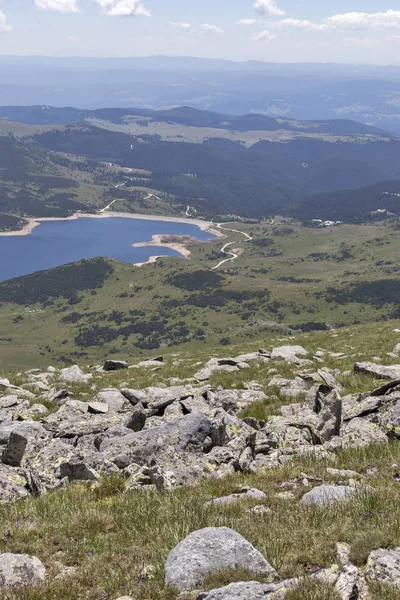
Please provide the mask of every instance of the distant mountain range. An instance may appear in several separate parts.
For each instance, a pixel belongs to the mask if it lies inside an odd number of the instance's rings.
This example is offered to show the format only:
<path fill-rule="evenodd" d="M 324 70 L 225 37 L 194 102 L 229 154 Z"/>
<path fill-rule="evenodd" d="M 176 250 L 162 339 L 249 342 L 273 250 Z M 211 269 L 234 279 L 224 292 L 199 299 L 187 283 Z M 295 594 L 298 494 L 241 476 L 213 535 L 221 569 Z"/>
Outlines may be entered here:
<path fill-rule="evenodd" d="M 354 222 L 370 219 L 373 211 L 386 209 L 400 215 L 398 196 L 387 196 L 384 192 L 397 193 L 400 176 L 400 139 L 360 123 L 343 120 L 300 122 L 254 114 L 234 117 L 187 107 L 161 111 L 111 108 L 94 110 L 30 106 L 31 107 L 0 107 L 0 115 L 6 118 L 2 131 L 7 131 L 9 119 L 25 123 L 21 139 L 8 135 L 0 136 L 0 211 L 16 217 L 27 216 L 65 215 L 78 210 L 89 210 L 106 198 L 124 200 L 123 209 L 135 211 L 147 194 L 142 190 L 156 190 L 163 195 L 164 209 L 173 214 L 189 205 L 204 217 L 217 219 L 230 215 L 262 219 L 271 214 L 285 214 L 305 221 L 319 218 Z M 188 125 L 199 130 L 207 127 L 207 136 L 201 144 L 177 135 L 180 141 L 163 140 L 156 135 L 133 135 L 103 127 L 105 121 L 117 127 L 132 118 L 156 120 L 157 124 L 172 123 L 177 130 L 185 132 Z M 251 145 L 221 137 L 221 130 L 245 131 L 256 129 L 274 131 L 281 129 L 297 135 L 280 141 L 256 138 Z M 142 170 L 147 175 L 130 179 L 125 168 Z M 109 170 L 105 163 L 111 163 L 122 171 Z M 386 215 L 378 212 L 377 219 Z M 97 119 L 101 126 L 93 126 Z"/>
<path fill-rule="evenodd" d="M 89 119 L 95 119 L 107 121 L 117 124 L 123 124 L 131 117 L 149 117 L 158 122 L 174 123 L 183 125 L 240 131 L 271 131 L 284 130 L 296 132 L 319 134 L 325 133 L 338 135 L 381 134 L 390 135 L 380 129 L 347 119 L 338 119 L 318 121 L 300 121 L 284 118 L 274 118 L 261 114 L 254 113 L 241 116 L 230 116 L 210 111 L 204 111 L 188 106 L 156 111 L 147 109 L 133 108 L 107 108 L 94 110 L 80 109 L 69 107 L 56 107 L 40 105 L 36 106 L 0 106 L 0 119 L 36 125 L 49 125 L 87 123 Z"/>
<path fill-rule="evenodd" d="M 392 66 L 344 65 L 336 64 L 286 64 L 251 61 L 242 63 L 189 57 L 172 57 L 160 56 L 110 59 L 77 57 L 63 58 L 1 56 L 0 61 L 0 98 L 4 105 L 30 105 L 79 106 L 88 110 L 113 106 L 125 109 L 132 106 L 149 109 L 166 109 L 187 105 L 203 110 L 236 116 L 254 112 L 273 117 L 282 116 L 289 119 L 320 120 L 339 118 L 356 120 L 375 127 L 400 133 L 400 68 Z"/>

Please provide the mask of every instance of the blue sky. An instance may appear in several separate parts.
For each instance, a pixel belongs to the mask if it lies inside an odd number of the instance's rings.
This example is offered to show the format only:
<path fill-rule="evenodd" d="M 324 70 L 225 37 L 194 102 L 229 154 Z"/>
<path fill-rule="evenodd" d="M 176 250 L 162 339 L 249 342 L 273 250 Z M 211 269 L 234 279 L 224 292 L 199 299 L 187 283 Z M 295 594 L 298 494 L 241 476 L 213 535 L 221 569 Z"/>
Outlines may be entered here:
<path fill-rule="evenodd" d="M 382 64 L 400 64 L 400 0 L 281 0 L 154 0 L 0 0 L 0 54 L 20 54 L 62 56 L 136 56 L 158 54 L 196 56 L 242 60 L 254 59 L 284 62 L 344 62 Z"/>

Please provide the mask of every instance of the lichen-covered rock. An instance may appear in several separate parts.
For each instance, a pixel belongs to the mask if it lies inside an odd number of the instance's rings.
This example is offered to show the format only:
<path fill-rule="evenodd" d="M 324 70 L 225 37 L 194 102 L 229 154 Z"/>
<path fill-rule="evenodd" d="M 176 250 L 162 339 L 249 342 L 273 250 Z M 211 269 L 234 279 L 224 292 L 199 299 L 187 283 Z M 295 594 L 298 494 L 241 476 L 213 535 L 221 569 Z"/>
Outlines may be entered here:
<path fill-rule="evenodd" d="M 371 444 L 382 443 L 388 443 L 388 438 L 378 425 L 367 419 L 355 418 L 342 426 L 341 431 L 341 435 L 333 438 L 326 444 L 323 446 L 329 450 L 334 450 L 342 448 L 358 448 L 365 447 Z"/>
<path fill-rule="evenodd" d="M 378 549 L 373 551 L 372 551 L 368 558 L 366 572 L 366 577 L 368 581 L 381 582 L 388 583 L 400 587 L 400 549 Z"/>
<path fill-rule="evenodd" d="M 207 417 L 198 413 L 192 413 L 182 418 L 173 420 L 157 427 L 120 437 L 106 438 L 101 442 L 100 450 L 110 457 L 110 460 L 118 461 L 124 467 L 134 463 L 142 466 L 159 457 L 167 461 L 166 449 L 171 448 L 177 453 L 193 453 L 194 457 L 203 451 L 203 445 L 210 432 L 211 422 Z"/>
<path fill-rule="evenodd" d="M 255 573 L 273 577 L 277 576 L 274 570 L 261 554 L 243 537 L 231 529 L 224 527 L 213 528 L 211 527 L 193 532 L 173 549 L 168 556 L 165 568 L 165 578 L 167 585 L 175 586 L 180 590 L 190 590 L 200 586 L 207 574 L 229 568 L 245 568 Z"/>
<path fill-rule="evenodd" d="M 46 578 L 46 569 L 40 560 L 36 557 L 32 557 L 22 554 L 0 553 L 0 587 L 27 586 L 37 585 L 43 583 Z"/>
<path fill-rule="evenodd" d="M 354 374 L 366 374 L 371 375 L 377 379 L 394 380 L 400 379 L 400 365 L 396 365 L 386 366 L 370 362 L 359 362 L 354 365 Z"/>
<path fill-rule="evenodd" d="M 7 504 L 29 496 L 29 492 L 26 486 L 26 480 L 18 474 L 17 470 L 14 469 L 5 465 L 0 464 L 0 504 Z"/>

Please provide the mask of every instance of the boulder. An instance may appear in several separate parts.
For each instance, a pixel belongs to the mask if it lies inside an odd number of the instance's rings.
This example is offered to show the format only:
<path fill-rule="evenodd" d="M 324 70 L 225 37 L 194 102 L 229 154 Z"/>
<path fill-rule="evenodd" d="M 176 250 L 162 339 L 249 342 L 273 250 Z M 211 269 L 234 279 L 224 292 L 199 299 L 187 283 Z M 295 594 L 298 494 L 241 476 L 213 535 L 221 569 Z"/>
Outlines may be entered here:
<path fill-rule="evenodd" d="M 340 434 L 341 423 L 342 419 L 342 401 L 338 391 L 334 389 L 331 393 L 324 397 L 320 394 L 320 398 L 322 405 L 321 409 L 318 415 L 318 423 L 316 428 L 319 436 L 322 442 L 328 442 L 331 438 Z"/>
<path fill-rule="evenodd" d="M 371 444 L 384 443 L 388 443 L 388 436 L 379 428 L 377 424 L 365 418 L 364 419 L 356 417 L 342 426 L 340 437 L 334 437 L 323 446 L 328 450 L 333 450 L 343 448 L 357 448 L 366 447 Z"/>
<path fill-rule="evenodd" d="M 130 434 L 122 437 L 107 438 L 100 444 L 100 450 L 115 458 L 121 456 L 128 461 L 126 465 L 134 463 L 144 466 L 152 459 L 158 456 L 163 456 L 166 449 L 170 447 L 177 452 L 190 452 L 197 453 L 202 452 L 204 443 L 210 432 L 211 422 L 207 417 L 199 413 L 192 413 L 181 418 L 175 419 L 159 427 Z"/>
<path fill-rule="evenodd" d="M 400 587 L 400 551 L 393 549 L 379 549 L 372 551 L 368 558 L 366 572 L 366 577 L 368 581 L 386 583 Z"/>
<path fill-rule="evenodd" d="M 144 408 L 142 404 L 138 402 L 134 407 L 132 411 L 127 418 L 125 422 L 125 427 L 135 432 L 139 432 L 143 429 L 146 423 L 146 413 Z"/>
<path fill-rule="evenodd" d="M 67 388 L 63 388 L 59 390 L 52 390 L 47 396 L 48 400 L 51 402 L 60 402 L 63 400 L 67 399 L 69 395 L 69 392 Z"/>
<path fill-rule="evenodd" d="M 294 345 L 292 346 L 284 346 L 273 348 L 271 355 L 271 359 L 276 360 L 286 360 L 290 362 L 297 362 L 299 356 L 303 357 L 308 355 L 308 351 L 304 348 L 298 345 Z"/>
<path fill-rule="evenodd" d="M 107 360 L 104 362 L 103 369 L 105 371 L 115 371 L 119 370 L 126 369 L 128 368 L 128 364 L 126 361 L 116 360 Z"/>
<path fill-rule="evenodd" d="M 342 600 L 367 600 L 368 598 L 365 581 L 361 575 L 357 567 L 351 564 L 348 564 L 343 567 L 335 586 L 335 589 Z"/>
<path fill-rule="evenodd" d="M 391 406 L 387 412 L 383 416 L 381 420 L 381 425 L 386 433 L 391 438 L 400 439 L 400 400 L 398 400 L 395 405 Z"/>
<path fill-rule="evenodd" d="M 197 596 L 195 600 L 271 600 L 274 598 L 277 600 L 276 592 L 284 587 L 284 582 L 281 584 L 263 584 L 253 581 L 245 582 L 234 583 L 222 588 L 208 591 Z M 290 584 L 286 586 L 289 588 Z"/>
<path fill-rule="evenodd" d="M 357 373 L 370 375 L 378 379 L 393 380 L 400 379 L 400 365 L 396 365 L 386 366 L 370 362 L 359 362 L 354 365 L 354 372 L 356 375 Z"/>
<path fill-rule="evenodd" d="M 90 468 L 87 464 L 78 460 L 72 460 L 74 459 L 64 462 L 60 465 L 60 472 L 61 478 L 68 477 L 69 480 L 88 481 L 93 481 L 98 479 L 99 477 L 94 469 Z"/>
<path fill-rule="evenodd" d="M 14 469 L 0 463 L 0 504 L 7 504 L 29 496 L 29 492 L 26 486 L 26 480 L 15 472 Z M 0 573 L 1 571 L 1 565 L 0 567 Z"/>
<path fill-rule="evenodd" d="M 94 401 L 89 403 L 88 404 L 88 413 L 93 414 L 107 414 L 109 411 L 109 405 L 103 402 L 100 402 Z"/>
<path fill-rule="evenodd" d="M 98 393 L 94 399 L 94 402 L 100 403 L 108 405 L 109 409 L 114 412 L 118 412 L 123 408 L 126 403 L 126 399 L 119 389 L 113 388 L 106 388 Z"/>
<path fill-rule="evenodd" d="M 267 496 L 264 492 L 257 489 L 249 488 L 243 488 L 240 492 L 217 498 L 207 502 L 205 506 L 221 506 L 234 503 L 243 500 L 253 499 L 262 500 L 267 498 Z"/>
<path fill-rule="evenodd" d="M 40 560 L 36 557 L 31 557 L 27 555 L 6 553 L 0 553 L 0 587 L 29 586 L 38 585 L 44 582 L 46 578 L 46 569 Z"/>
<path fill-rule="evenodd" d="M 181 591 L 194 589 L 200 586 L 207 574 L 229 568 L 246 568 L 256 574 L 275 577 L 276 572 L 260 553 L 243 537 L 231 529 L 224 527 L 210 527 L 192 533 L 182 541 L 169 553 L 165 568 L 165 580 L 167 585 L 175 586 Z"/>
<path fill-rule="evenodd" d="M 334 504 L 334 503 L 349 500 L 357 494 L 357 490 L 355 487 L 345 486 L 322 485 L 314 488 L 303 496 L 300 503 L 307 506 L 324 506 Z"/>
<path fill-rule="evenodd" d="M 26 436 L 29 440 L 33 440 L 46 437 L 47 435 L 46 431 L 41 423 L 32 421 L 20 422 L 16 421 L 11 424 L 0 426 L 0 444 L 7 444 L 13 432 L 17 432 L 21 435 Z"/>
<path fill-rule="evenodd" d="M 2 454 L 1 459 L 3 463 L 12 467 L 18 467 L 20 466 L 25 453 L 28 442 L 28 438 L 14 430 L 11 434 L 5 449 Z"/>
<path fill-rule="evenodd" d="M 69 383 L 85 383 L 92 379 L 92 374 L 85 375 L 78 365 L 74 365 L 70 367 L 65 368 L 60 371 L 60 380 Z"/>
<path fill-rule="evenodd" d="M 126 399 L 133 405 L 135 405 L 140 402 L 146 408 L 150 400 L 148 395 L 144 390 L 140 390 L 124 388 L 120 391 Z"/>

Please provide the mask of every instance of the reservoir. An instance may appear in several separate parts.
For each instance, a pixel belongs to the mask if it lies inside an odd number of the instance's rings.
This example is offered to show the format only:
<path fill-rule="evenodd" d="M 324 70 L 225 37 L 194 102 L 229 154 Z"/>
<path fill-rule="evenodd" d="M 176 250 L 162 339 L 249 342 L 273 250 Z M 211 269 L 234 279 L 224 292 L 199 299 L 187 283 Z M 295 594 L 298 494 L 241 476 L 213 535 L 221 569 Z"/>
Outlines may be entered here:
<path fill-rule="evenodd" d="M 167 220 L 153 220 L 117 217 L 97 218 L 82 217 L 77 219 L 42 222 L 27 235 L 0 236 L 0 281 L 2 281 L 84 259 L 102 256 L 133 264 L 147 262 L 151 256 L 182 256 L 177 250 L 161 246 L 151 246 L 133 247 L 132 244 L 151 241 L 153 235 L 170 235 L 191 236 L 201 241 L 214 239 L 214 235 L 194 224 Z"/>

